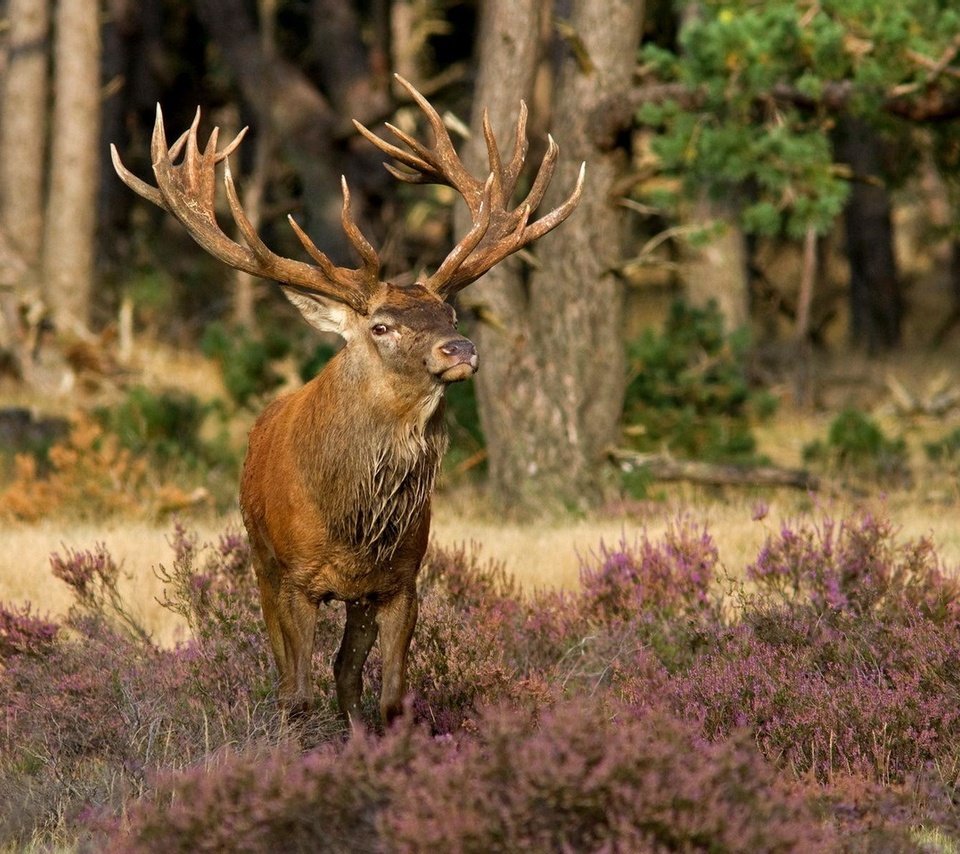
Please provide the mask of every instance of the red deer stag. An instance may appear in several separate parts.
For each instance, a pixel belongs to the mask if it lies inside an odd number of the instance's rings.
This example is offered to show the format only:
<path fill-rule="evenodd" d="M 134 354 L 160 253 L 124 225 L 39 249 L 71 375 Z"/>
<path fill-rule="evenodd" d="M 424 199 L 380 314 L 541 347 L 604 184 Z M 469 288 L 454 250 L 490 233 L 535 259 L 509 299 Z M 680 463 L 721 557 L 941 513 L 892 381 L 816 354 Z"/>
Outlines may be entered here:
<path fill-rule="evenodd" d="M 343 180 L 342 226 L 363 263 L 356 269 L 335 266 L 291 218 L 291 226 L 315 265 L 275 255 L 260 239 L 240 205 L 227 159 L 244 134 L 218 152 L 216 128 L 201 153 L 197 136 L 199 113 L 188 131 L 168 148 L 159 105 L 151 149 L 156 188 L 130 174 L 111 145 L 114 166 L 122 180 L 135 192 L 174 215 L 203 248 L 227 265 L 280 283 L 284 293 L 314 328 L 338 333 L 347 343 L 319 374 L 299 390 L 271 402 L 252 429 L 240 489 L 241 511 L 253 548 L 265 623 L 278 669 L 280 705 L 292 713 L 305 713 L 313 703 L 312 657 L 318 605 L 335 599 L 346 602 L 346 627 L 333 667 L 339 708 L 351 724 L 359 727 L 362 667 L 378 634 L 384 660 L 380 712 L 386 724 L 401 711 L 407 655 L 418 612 L 416 578 L 428 540 L 432 486 L 446 445 L 443 409 L 445 385 L 471 377 L 479 365 L 474 344 L 458 333 L 451 298 L 500 261 L 562 223 L 580 202 L 584 168 L 569 199 L 545 216 L 529 223 L 553 175 L 558 150 L 553 138 L 525 200 L 516 208 L 509 205 L 526 156 L 526 107 L 521 103 L 512 157 L 503 163 L 486 116 L 483 129 L 489 157 L 490 175 L 476 179 L 464 167 L 438 113 L 410 83 L 396 78 L 424 111 L 435 141 L 430 148 L 388 124 L 388 129 L 405 148 L 386 142 L 355 121 L 356 130 L 400 164 L 384 166 L 402 182 L 447 184 L 462 196 L 472 215 L 472 227 L 430 277 L 405 287 L 380 280 L 380 258 L 353 221 L 348 186 Z M 215 169 L 223 161 L 226 198 L 245 246 L 225 236 L 214 213 Z"/>

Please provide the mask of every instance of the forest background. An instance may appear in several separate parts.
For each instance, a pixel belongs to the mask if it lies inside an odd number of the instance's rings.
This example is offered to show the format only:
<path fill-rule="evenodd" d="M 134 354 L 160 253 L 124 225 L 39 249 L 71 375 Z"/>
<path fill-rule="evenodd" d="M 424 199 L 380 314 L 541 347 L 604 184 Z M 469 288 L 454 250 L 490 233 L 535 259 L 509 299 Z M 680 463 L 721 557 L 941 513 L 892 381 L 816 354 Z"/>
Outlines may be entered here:
<path fill-rule="evenodd" d="M 0 846 L 5 850 L 438 850 L 958 850 L 960 562 L 960 380 L 960 10 L 949 0 L 729 0 L 352 0 L 5 0 L 0 6 L 0 680 Z M 345 741 L 328 664 L 340 633 L 340 611 L 320 609 L 317 716 L 301 728 L 278 716 L 246 541 L 236 527 L 236 489 L 248 428 L 269 399 L 310 379 L 340 344 L 312 334 L 271 283 L 235 274 L 204 254 L 171 218 L 126 189 L 112 170 L 110 142 L 135 174 L 150 180 L 150 139 L 159 102 L 170 140 L 188 127 L 199 104 L 201 133 L 251 131 L 230 162 L 247 212 L 273 250 L 299 258 L 288 214 L 339 264 L 354 264 L 340 225 L 340 174 L 347 176 L 359 222 L 397 282 L 434 269 L 470 223 L 449 189 L 397 183 L 349 121 L 429 133 L 393 72 L 400 72 L 435 103 L 470 166 L 484 170 L 482 110 L 507 151 L 522 98 L 529 107 L 530 164 L 539 164 L 551 133 L 561 150 L 546 209 L 568 192 L 583 161 L 588 173 L 581 207 L 556 231 L 494 269 L 457 301 L 463 328 L 482 352 L 478 377 L 448 390 L 451 442 L 435 504 L 435 538 L 422 575 L 422 616 L 411 654 L 409 716 L 384 738 Z M 367 673 L 371 714 L 379 674 L 375 654 Z"/>
<path fill-rule="evenodd" d="M 126 2 L 9 0 L 4 34 L 0 158 L 5 387 L 50 415 L 84 409 L 132 451 L 193 459 L 205 482 L 234 477 L 246 413 L 278 391 L 311 375 L 337 345 L 301 333 L 273 285 L 227 271 L 194 247 L 169 217 L 148 208 L 116 179 L 107 147 L 113 141 L 134 173 L 149 177 L 149 139 L 158 102 L 170 133 L 180 133 L 202 104 L 202 128 L 253 129 L 234 163 L 253 222 L 281 254 L 297 254 L 285 216 L 292 213 L 337 263 L 352 263 L 339 222 L 339 174 L 348 177 L 363 229 L 382 250 L 388 274 L 411 277 L 436 265 L 466 224 L 465 212 L 444 188 L 410 188 L 393 180 L 349 120 L 417 130 L 417 111 L 391 79 L 399 71 L 435 101 L 463 142 L 466 161 L 482 169 L 481 111 L 485 108 L 506 149 L 521 97 L 530 104 L 531 162 L 540 162 L 548 129 L 562 142 L 554 195 L 563 192 L 584 160 L 590 176 L 581 210 L 562 230 L 486 277 L 457 307 L 485 357 L 477 383 L 452 394 L 455 445 L 448 478 L 481 477 L 492 500 L 520 517 L 600 507 L 617 495 L 642 494 L 658 463 L 630 452 L 752 464 L 772 454 L 757 447 L 755 428 L 780 405 L 780 424 L 795 412 L 857 409 L 845 419 L 863 442 L 880 429 L 865 413 L 886 402 L 911 415 L 948 413 L 957 397 L 950 356 L 960 336 L 960 243 L 957 236 L 960 89 L 958 15 L 949 3 L 690 3 L 614 3 L 324 2 L 218 0 Z M 221 365 L 222 390 L 198 376 L 195 390 L 177 368 L 207 361 Z M 145 366 L 165 349 L 180 360 L 150 373 Z M 808 435 L 800 443 L 812 459 L 819 453 Z M 948 430 L 936 440 L 951 454 Z"/>

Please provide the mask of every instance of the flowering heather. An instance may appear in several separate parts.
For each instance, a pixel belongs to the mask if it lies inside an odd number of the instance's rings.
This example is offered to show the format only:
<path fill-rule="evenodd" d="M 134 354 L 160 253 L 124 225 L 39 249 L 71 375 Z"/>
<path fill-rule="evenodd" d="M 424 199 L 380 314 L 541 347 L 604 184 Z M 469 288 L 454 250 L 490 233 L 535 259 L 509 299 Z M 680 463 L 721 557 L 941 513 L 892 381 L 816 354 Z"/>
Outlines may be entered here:
<path fill-rule="evenodd" d="M 954 608 L 960 596 L 957 581 L 944 575 L 932 542 L 926 538 L 900 543 L 890 519 L 864 514 L 840 522 L 827 518 L 820 523 L 797 528 L 784 525 L 777 536 L 768 537 L 755 562 L 747 566 L 747 575 L 768 592 L 781 596 L 803 595 L 817 608 L 866 612 L 873 608 L 919 606 L 930 612 L 945 616 L 947 609 Z"/>
<path fill-rule="evenodd" d="M 329 747 L 298 757 L 288 754 L 233 756 L 211 771 L 197 769 L 164 779 L 157 795 L 132 807 L 127 826 L 113 839 L 113 851 L 321 850 L 340 851 L 596 851 L 721 850 L 733 852 L 832 851 L 834 837 L 789 782 L 780 779 L 745 740 L 703 745 L 687 726 L 662 711 L 634 714 L 627 709 L 581 701 L 564 703 L 536 722 L 525 713 L 498 709 L 478 720 L 475 739 L 434 739 L 421 730 L 399 727 L 378 741 L 355 739 L 342 749 Z"/>
<path fill-rule="evenodd" d="M 178 525 L 171 538 L 173 562 L 157 571 L 165 583 L 165 604 L 188 620 L 192 636 L 174 649 L 160 649 L 125 610 L 115 587 L 121 571 L 103 547 L 54 556 L 54 567 L 75 593 L 76 605 L 59 625 L 22 608 L 0 607 L 0 844 L 14 850 L 34 841 L 53 844 L 62 832 L 89 850 L 142 851 L 296 850 L 457 851 L 555 850 L 660 851 L 911 851 L 938 838 L 947 851 L 960 837 L 956 793 L 960 778 L 960 595 L 928 541 L 902 542 L 885 519 L 859 515 L 845 521 L 787 525 L 771 537 L 749 569 L 753 587 L 736 590 L 738 610 L 721 609 L 714 591 L 718 552 L 707 531 L 682 520 L 658 540 L 626 541 L 585 558 L 580 591 L 522 594 L 501 566 L 481 559 L 476 548 L 432 549 L 421 580 L 421 616 L 410 655 L 408 716 L 383 736 L 344 738 L 329 663 L 341 639 L 342 608 L 321 606 L 318 623 L 317 709 L 309 724 L 292 725 L 276 712 L 274 683 L 245 536 L 233 531 L 208 544 Z M 373 712 L 380 673 L 376 652 L 368 662 L 365 701 Z"/>
<path fill-rule="evenodd" d="M 0 661 L 19 655 L 42 655 L 51 648 L 60 628 L 58 624 L 33 614 L 29 604 L 22 606 L 7 606 L 0 602 Z"/>
<path fill-rule="evenodd" d="M 584 608 L 599 620 L 628 619 L 650 610 L 676 612 L 702 607 L 709 600 L 707 595 L 718 560 L 716 545 L 706 529 L 700 529 L 687 519 L 680 519 L 672 524 L 660 542 L 652 542 L 645 534 L 631 545 L 624 537 L 615 549 L 601 544 L 599 551 L 583 560 L 580 573 Z"/>

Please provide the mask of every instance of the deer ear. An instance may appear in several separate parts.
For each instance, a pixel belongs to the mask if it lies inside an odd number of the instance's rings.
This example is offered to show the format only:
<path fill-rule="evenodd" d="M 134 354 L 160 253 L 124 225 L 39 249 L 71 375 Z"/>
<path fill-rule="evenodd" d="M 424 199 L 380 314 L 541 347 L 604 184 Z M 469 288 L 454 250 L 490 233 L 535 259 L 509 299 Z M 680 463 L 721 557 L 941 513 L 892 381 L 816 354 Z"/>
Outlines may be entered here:
<path fill-rule="evenodd" d="M 281 286 L 282 291 L 310 325 L 321 331 L 335 333 L 345 338 L 348 337 L 348 318 L 355 313 L 351 308 L 344 304 L 317 294 L 311 294 L 289 287 Z"/>

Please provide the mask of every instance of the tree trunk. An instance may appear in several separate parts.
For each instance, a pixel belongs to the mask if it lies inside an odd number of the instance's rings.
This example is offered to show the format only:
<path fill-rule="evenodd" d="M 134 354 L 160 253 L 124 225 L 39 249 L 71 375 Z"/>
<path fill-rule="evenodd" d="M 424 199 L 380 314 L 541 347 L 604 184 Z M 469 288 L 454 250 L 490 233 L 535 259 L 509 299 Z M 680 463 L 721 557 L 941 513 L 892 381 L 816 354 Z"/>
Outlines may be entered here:
<path fill-rule="evenodd" d="M 196 10 L 204 26 L 221 49 L 245 99 L 253 108 L 260 123 L 269 124 L 275 140 L 301 179 L 306 228 L 317 243 L 338 263 L 354 263 L 340 225 L 339 172 L 336 166 L 333 147 L 334 136 L 341 125 L 346 126 L 346 117 L 340 120 L 316 86 L 295 66 L 278 56 L 270 57 L 265 52 L 256 26 L 243 0 L 196 0 Z"/>
<path fill-rule="evenodd" d="M 8 0 L 7 17 L 10 25 L 8 66 L 4 82 L 0 120 L 0 197 L 2 201 L 2 225 L 16 252 L 32 267 L 38 264 L 43 236 L 43 183 L 45 163 L 49 49 L 49 10 L 46 0 Z"/>
<path fill-rule="evenodd" d="M 844 214 L 848 260 L 850 267 L 851 338 L 854 343 L 865 345 L 870 353 L 892 349 L 900 343 L 902 313 L 903 309 L 894 251 L 890 200 L 887 188 L 876 180 L 882 169 L 882 155 L 881 142 L 876 132 L 861 120 L 846 116 L 838 122 L 836 138 L 837 159 L 849 165 L 855 177 Z"/>
<path fill-rule="evenodd" d="M 46 295 L 59 327 L 85 330 L 88 323 L 94 271 L 95 217 L 100 134 L 100 42 L 99 3 L 95 0 L 58 0 L 55 22 L 54 103 L 49 192 L 47 206 L 43 261 Z"/>
<path fill-rule="evenodd" d="M 571 40 L 576 46 L 564 63 L 556 85 L 553 126 L 561 148 L 555 176 L 542 208 L 547 211 L 570 193 L 582 161 L 590 161 L 581 206 L 559 230 L 542 239 L 534 249 L 539 265 L 527 275 L 517 258 L 495 268 L 469 296 L 487 322 L 478 333 L 484 368 L 477 377 L 481 419 L 489 447 L 491 489 L 496 502 L 518 514 L 593 505 L 601 495 L 604 451 L 617 437 L 625 377 L 621 330 L 622 290 L 612 271 L 621 256 L 619 216 L 608 198 L 622 164 L 615 153 L 596 147 L 589 118 L 599 100 L 629 85 L 644 4 L 623 0 L 601 4 L 576 0 L 571 18 Z M 473 126 L 479 128 L 477 109 L 489 105 L 494 128 L 506 138 L 517 112 L 517 98 L 530 90 L 537 46 L 528 44 L 539 30 L 538 3 L 491 2 L 485 7 L 480 40 L 480 69 Z"/>
<path fill-rule="evenodd" d="M 729 332 L 744 326 L 749 321 L 747 262 L 745 237 L 737 221 L 737 213 L 732 205 L 710 199 L 704 191 L 695 203 L 691 218 L 697 223 L 713 230 L 704 246 L 689 247 L 683 267 L 684 295 L 687 302 L 701 308 L 713 302 L 723 318 L 725 329 Z"/>

